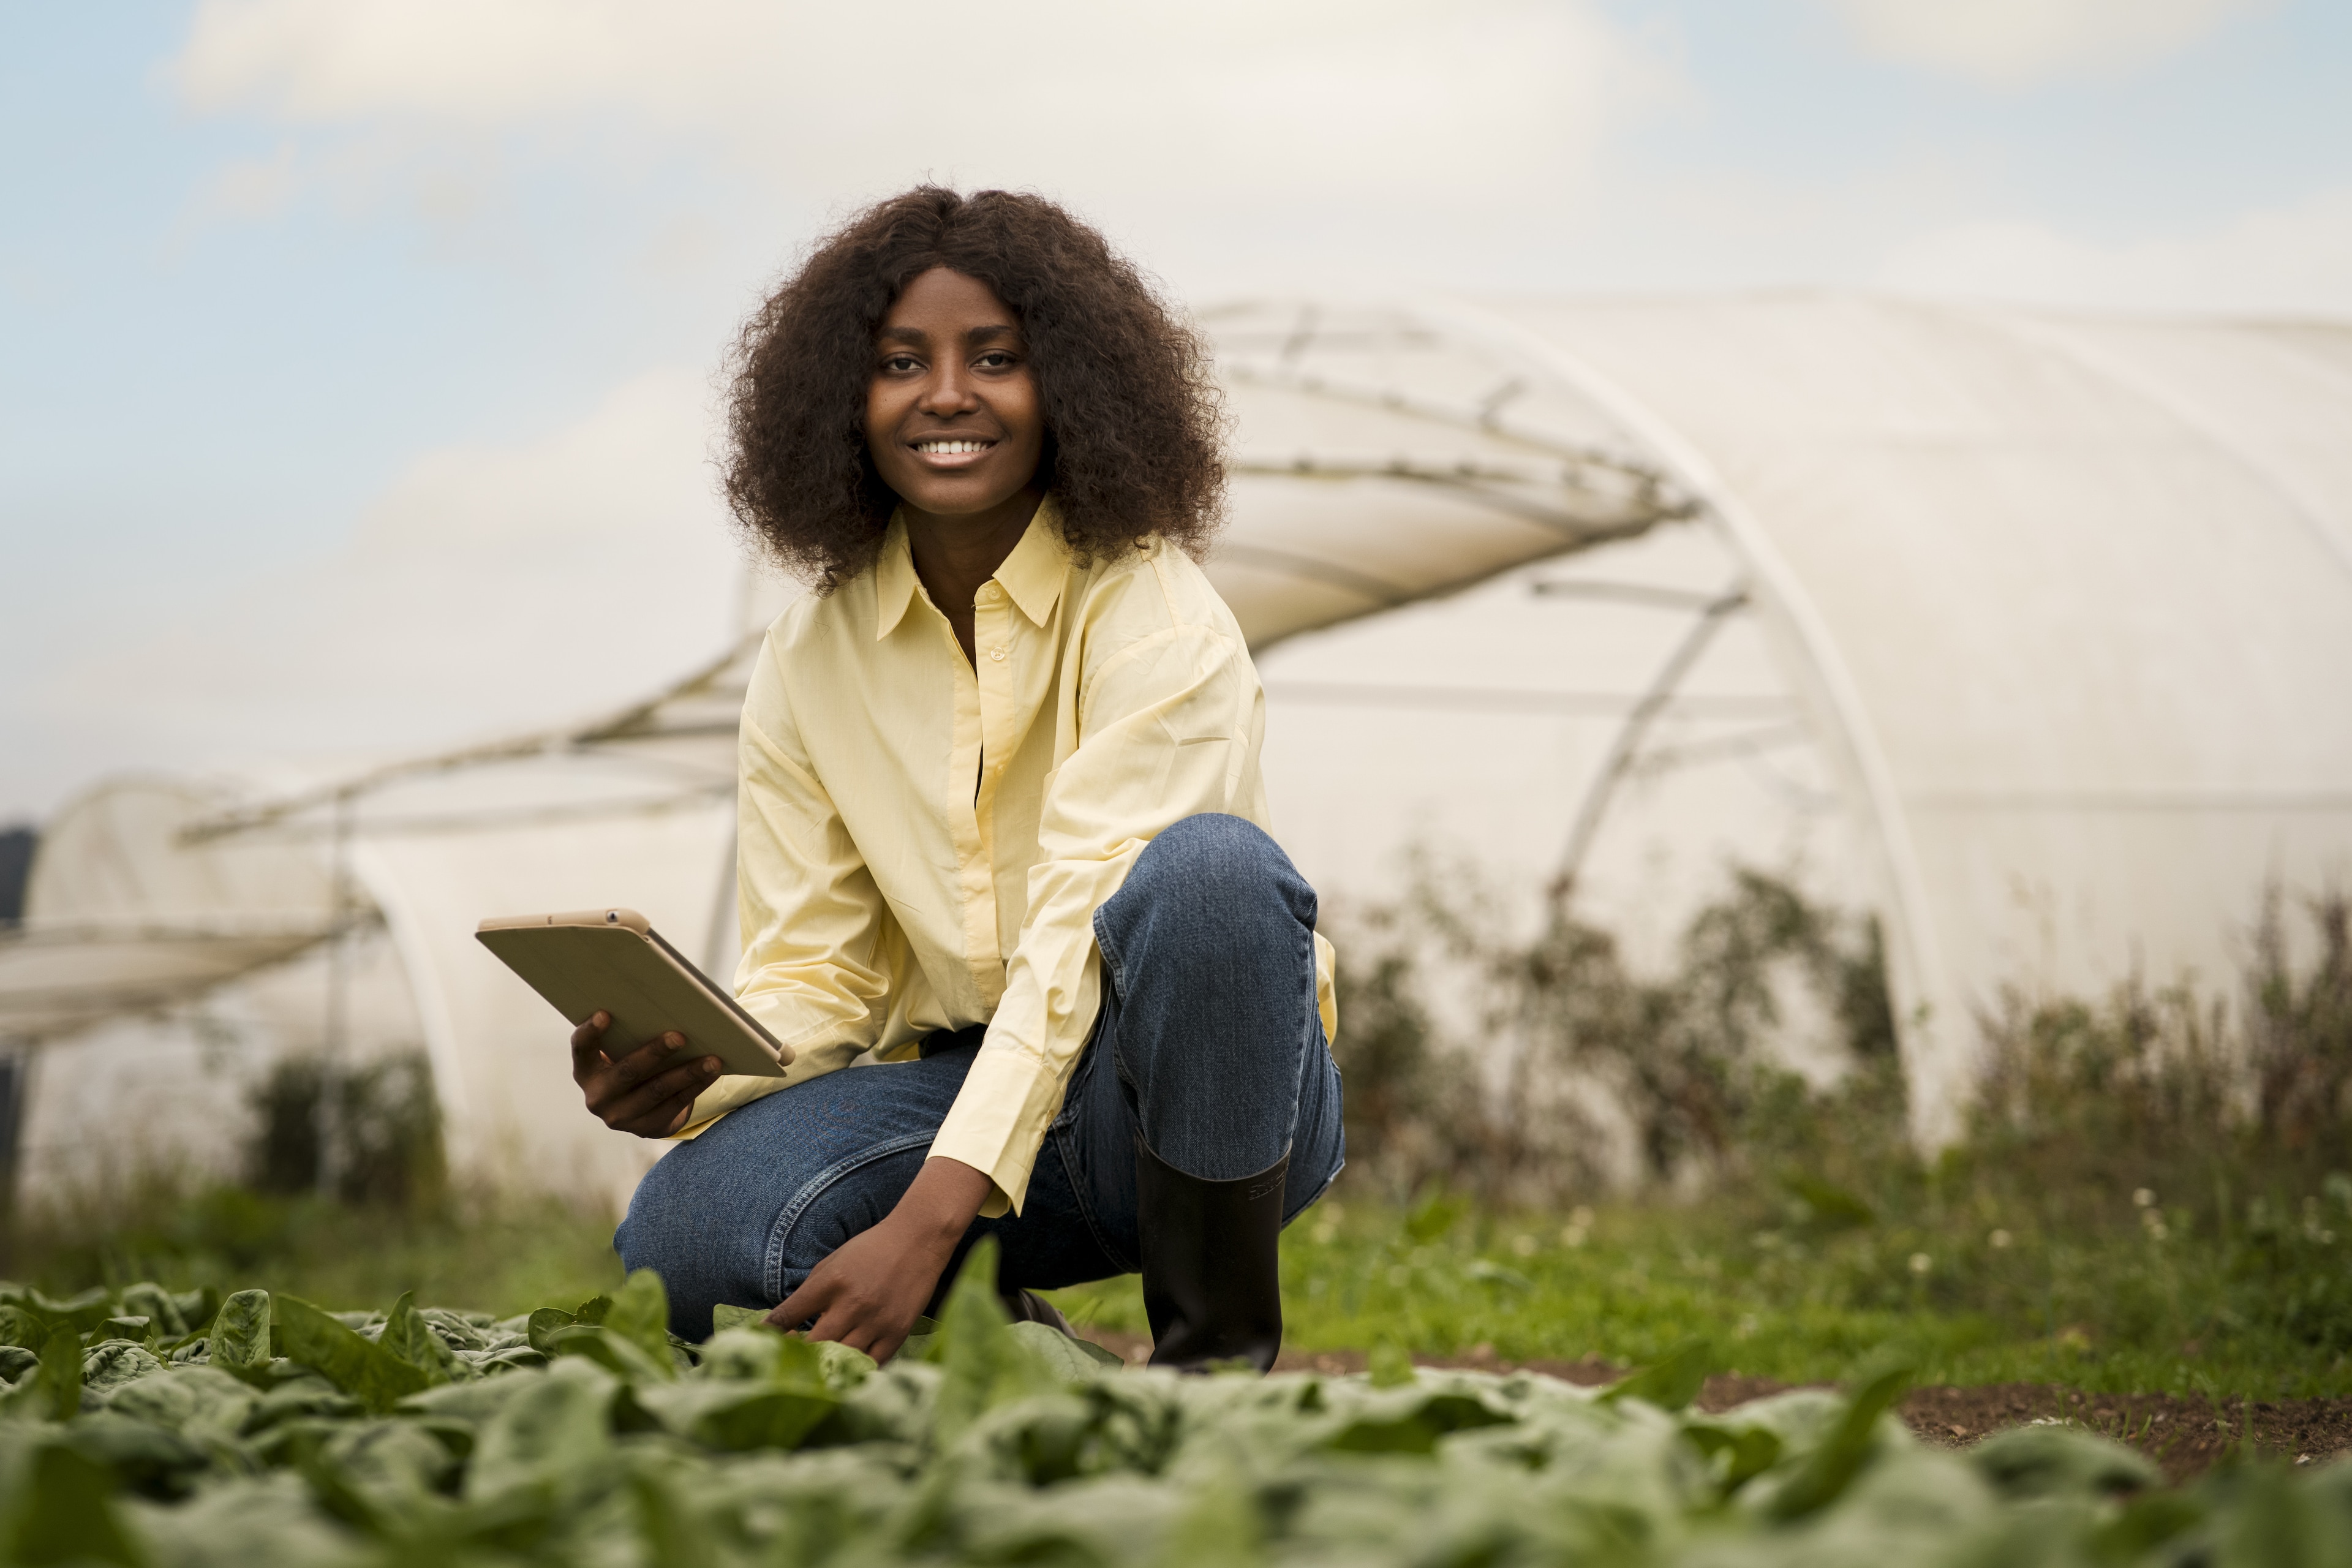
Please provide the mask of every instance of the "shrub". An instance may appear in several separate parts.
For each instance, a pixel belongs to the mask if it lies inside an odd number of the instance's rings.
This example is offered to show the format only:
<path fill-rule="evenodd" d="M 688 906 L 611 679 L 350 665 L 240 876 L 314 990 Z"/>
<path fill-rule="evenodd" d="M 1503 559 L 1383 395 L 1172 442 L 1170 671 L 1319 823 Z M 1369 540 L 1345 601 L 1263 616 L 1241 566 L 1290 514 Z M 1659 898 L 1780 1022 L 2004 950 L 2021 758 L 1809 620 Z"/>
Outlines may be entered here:
<path fill-rule="evenodd" d="M 1811 1127 L 1823 1111 L 1864 1109 L 1871 1147 L 1884 1145 L 1901 1121 L 1894 1028 L 1876 923 L 1818 908 L 1783 881 L 1750 868 L 1737 869 L 1725 897 L 1697 912 L 1682 936 L 1676 969 L 1654 978 L 1634 973 L 1613 935 L 1553 907 L 1531 941 L 1510 940 L 1474 879 L 1456 868 L 1439 873 L 1423 861 L 1407 900 L 1359 915 L 1340 973 L 1343 1026 L 1336 1051 L 1347 1082 L 1350 1160 L 1394 1196 L 1433 1181 L 1462 1186 L 1492 1202 L 1556 1203 L 1608 1184 L 1613 1174 L 1602 1151 L 1624 1146 L 1635 1180 L 1654 1184 L 1699 1182 L 1787 1157 L 1823 1138 Z M 1790 984 L 1807 989 L 1854 1072 L 1844 1089 L 1816 1097 L 1773 1056 Z M 1423 991 L 1449 980 L 1465 994 L 1474 1038 L 1444 1038 Z"/>
<path fill-rule="evenodd" d="M 290 1057 L 277 1062 L 249 1094 L 257 1122 L 247 1152 L 247 1179 L 255 1191 L 294 1195 L 316 1191 L 320 1184 L 320 1132 L 326 1130 L 335 1154 L 328 1185 L 346 1202 L 402 1208 L 437 1203 L 446 1187 L 438 1109 L 429 1064 L 421 1052 L 394 1054 L 333 1074 L 331 1093 L 324 1064 L 317 1057 Z M 321 1117 L 321 1097 L 327 1098 L 332 1113 Z"/>

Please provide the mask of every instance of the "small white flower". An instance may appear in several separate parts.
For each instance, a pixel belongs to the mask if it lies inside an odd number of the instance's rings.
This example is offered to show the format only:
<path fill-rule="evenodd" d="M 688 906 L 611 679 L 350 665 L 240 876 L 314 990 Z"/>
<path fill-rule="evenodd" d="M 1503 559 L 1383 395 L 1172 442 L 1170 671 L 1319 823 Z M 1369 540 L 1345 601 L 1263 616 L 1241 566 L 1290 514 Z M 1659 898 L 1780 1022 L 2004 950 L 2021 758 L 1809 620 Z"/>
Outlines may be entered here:
<path fill-rule="evenodd" d="M 1532 1257 L 1538 1250 L 1538 1245 L 1535 1237 L 1528 1235 L 1522 1234 L 1514 1237 L 1511 1244 L 1511 1250 L 1517 1256 L 1523 1258 Z"/>
<path fill-rule="evenodd" d="M 2013 1238 L 2011 1234 L 2005 1229 L 1996 1228 L 1989 1236 L 1989 1245 L 1995 1249 L 2005 1249 L 2012 1246 Z"/>
<path fill-rule="evenodd" d="M 1922 1252 L 1916 1252 L 1908 1258 L 1908 1268 L 1914 1275 L 1924 1276 L 1932 1270 L 1933 1261 L 1929 1256 Z"/>
<path fill-rule="evenodd" d="M 1583 1226 L 1572 1224 L 1563 1228 L 1560 1234 L 1560 1241 L 1563 1246 L 1571 1249 L 1579 1248 L 1585 1243 L 1587 1233 Z"/>
<path fill-rule="evenodd" d="M 2157 1201 L 2156 1195 L 2150 1188 L 2141 1187 L 2135 1190 L 2132 1195 L 2132 1200 L 2135 1205 L 2142 1209 L 2147 1209 L 2153 1206 Z"/>

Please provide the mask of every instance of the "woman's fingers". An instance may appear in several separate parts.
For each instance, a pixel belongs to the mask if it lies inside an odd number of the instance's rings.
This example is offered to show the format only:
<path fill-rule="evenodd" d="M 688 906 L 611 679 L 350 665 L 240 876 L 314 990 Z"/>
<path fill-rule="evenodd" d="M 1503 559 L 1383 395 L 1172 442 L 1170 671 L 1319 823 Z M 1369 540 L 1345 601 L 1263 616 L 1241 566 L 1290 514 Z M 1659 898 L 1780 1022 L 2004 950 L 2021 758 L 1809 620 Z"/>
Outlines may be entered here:
<path fill-rule="evenodd" d="M 604 1062 L 601 1044 L 604 1032 L 610 1025 L 610 1015 L 599 1010 L 575 1029 L 571 1038 L 575 1080 L 583 1082 Z"/>
<path fill-rule="evenodd" d="M 767 1322 L 771 1325 L 789 1331 L 797 1330 L 831 1304 L 831 1284 L 814 1272 L 800 1287 L 768 1314 Z"/>
<path fill-rule="evenodd" d="M 667 1067 L 673 1066 L 674 1052 L 683 1044 L 683 1037 L 673 1033 L 648 1042 L 614 1060 L 593 1075 L 593 1084 L 587 1084 L 592 1103 L 609 1103 L 653 1078 Z"/>
<path fill-rule="evenodd" d="M 905 1338 L 906 1331 L 894 1325 L 884 1304 L 832 1287 L 828 1280 L 820 1307 L 816 1297 L 805 1301 L 797 1299 L 809 1293 L 808 1284 L 776 1310 L 769 1320 L 780 1327 L 793 1328 L 815 1316 L 806 1334 L 813 1341 L 833 1341 L 860 1351 L 881 1362 L 896 1352 Z"/>
<path fill-rule="evenodd" d="M 648 1041 L 613 1062 L 612 1076 L 618 1084 L 625 1087 L 649 1079 L 659 1070 L 674 1052 L 684 1047 L 686 1042 L 684 1037 L 673 1031 Z"/>
<path fill-rule="evenodd" d="M 688 1103 L 719 1077 L 721 1065 L 716 1058 L 701 1058 L 673 1065 L 655 1077 L 629 1086 L 614 1085 L 601 1097 L 592 1097 L 591 1109 L 609 1124 L 619 1127 L 673 1115 L 679 1102 Z"/>
<path fill-rule="evenodd" d="M 609 1014 L 600 1010 L 575 1030 L 572 1037 L 574 1075 L 591 1112 L 614 1129 L 646 1137 L 667 1137 L 686 1125 L 694 1100 L 721 1075 L 722 1065 L 717 1057 L 680 1058 L 687 1042 L 683 1035 L 670 1031 L 613 1059 L 602 1049 L 603 1037 L 612 1023 Z"/>

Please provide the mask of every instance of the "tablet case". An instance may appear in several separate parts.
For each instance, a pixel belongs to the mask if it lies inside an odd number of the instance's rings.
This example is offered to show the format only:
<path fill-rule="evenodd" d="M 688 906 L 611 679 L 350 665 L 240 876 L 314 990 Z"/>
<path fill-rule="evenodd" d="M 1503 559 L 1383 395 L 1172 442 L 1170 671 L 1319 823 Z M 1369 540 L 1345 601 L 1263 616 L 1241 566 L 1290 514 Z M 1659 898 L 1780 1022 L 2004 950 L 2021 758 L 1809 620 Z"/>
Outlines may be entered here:
<path fill-rule="evenodd" d="M 728 1073 L 781 1079 L 794 1058 L 734 1000 L 659 936 L 642 914 L 624 908 L 542 915 L 488 919 L 478 926 L 478 939 L 576 1026 L 602 1009 L 612 1016 L 601 1048 L 614 1060 L 667 1031 L 684 1035 L 688 1053 L 719 1057 Z"/>

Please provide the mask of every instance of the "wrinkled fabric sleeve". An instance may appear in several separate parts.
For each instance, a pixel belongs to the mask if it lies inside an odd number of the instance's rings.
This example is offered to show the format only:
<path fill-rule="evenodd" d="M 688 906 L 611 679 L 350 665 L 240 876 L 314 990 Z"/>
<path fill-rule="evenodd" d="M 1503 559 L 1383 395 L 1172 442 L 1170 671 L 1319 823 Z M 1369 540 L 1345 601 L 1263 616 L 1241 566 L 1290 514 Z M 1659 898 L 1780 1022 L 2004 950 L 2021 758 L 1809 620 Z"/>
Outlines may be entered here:
<path fill-rule="evenodd" d="M 692 1137 L 719 1114 L 785 1087 L 840 1068 L 877 1043 L 894 979 L 887 955 L 895 923 L 858 848 L 802 747 L 771 646 L 763 649 L 747 694 L 739 732 L 738 914 L 743 949 L 733 988 L 743 1007 L 795 1055 L 784 1079 L 724 1075 L 698 1099 L 682 1137 Z"/>
<path fill-rule="evenodd" d="M 1259 680 L 1242 644 L 1211 626 L 1180 625 L 1150 635 L 1111 655 L 1084 681 L 1078 711 L 1079 743 L 1048 783 L 1040 827 L 1041 859 L 1029 871 L 1027 907 L 1017 946 L 1007 963 L 1005 988 L 981 1050 L 930 1150 L 988 1173 L 994 1187 L 982 1212 L 985 1218 L 1018 1211 L 1037 1154 L 1092 1026 L 1100 993 L 1100 959 L 1091 925 L 1096 910 L 1119 888 L 1144 847 L 1168 826 L 1200 813 L 1245 814 L 1256 805 L 1240 797 L 1255 777 L 1248 766 L 1262 722 Z"/>

